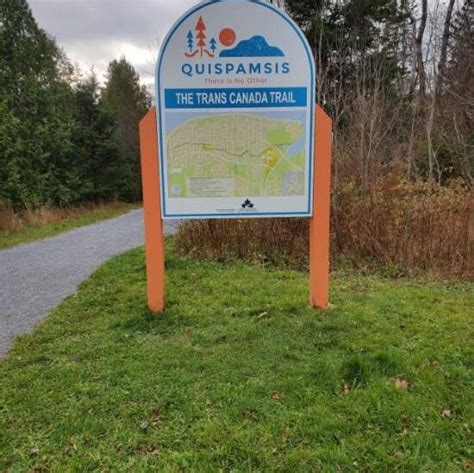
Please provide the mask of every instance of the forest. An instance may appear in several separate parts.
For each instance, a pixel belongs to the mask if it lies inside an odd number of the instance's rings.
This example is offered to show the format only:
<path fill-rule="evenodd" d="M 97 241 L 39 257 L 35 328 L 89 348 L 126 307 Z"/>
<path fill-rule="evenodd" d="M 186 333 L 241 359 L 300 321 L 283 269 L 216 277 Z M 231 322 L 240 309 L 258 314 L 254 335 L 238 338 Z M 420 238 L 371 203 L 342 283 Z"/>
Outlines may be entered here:
<path fill-rule="evenodd" d="M 20 211 L 47 205 L 64 207 L 89 202 L 100 202 L 113 200 L 138 201 L 141 197 L 138 131 L 138 123 L 150 106 L 151 99 L 131 64 L 124 58 L 110 61 L 105 85 L 101 88 L 94 72 L 85 74 L 75 67 L 59 46 L 36 22 L 26 0 L 1 0 L 0 8 L 0 205 Z"/>
<path fill-rule="evenodd" d="M 454 275 L 472 273 L 472 252 L 469 238 L 474 160 L 474 1 L 382 0 L 287 0 L 284 7 L 304 31 L 317 60 L 317 101 L 334 119 L 334 146 L 332 196 L 332 253 L 360 261 L 370 259 L 406 268 L 441 271 Z M 47 205 L 60 207 L 118 199 L 132 202 L 141 200 L 138 123 L 152 103 L 134 68 L 125 58 L 110 61 L 106 82 L 102 87 L 93 73 L 86 74 L 74 67 L 56 42 L 36 22 L 26 0 L 1 0 L 0 9 L 0 206 L 18 212 Z M 185 224 L 176 242 L 182 253 L 221 258 L 235 257 L 273 262 L 280 258 L 292 267 L 303 268 L 307 262 L 307 223 L 296 220 L 250 222 L 193 222 Z M 251 234 L 251 242 L 242 236 Z"/>
<path fill-rule="evenodd" d="M 474 6 L 473 0 L 440 2 L 401 0 L 288 0 L 280 2 L 304 31 L 313 50 L 317 67 L 316 100 L 334 119 L 334 148 L 332 182 L 332 244 L 333 262 L 342 256 L 364 269 L 372 261 L 391 267 L 395 273 L 410 270 L 434 271 L 446 275 L 472 275 L 473 267 L 472 243 L 469 239 L 469 219 L 474 222 L 471 190 L 474 166 Z M 271 264 L 280 263 L 299 269 L 307 268 L 308 225 L 306 221 L 290 220 L 255 222 L 187 222 L 178 237 L 177 245 L 184 254 L 223 259 L 234 257 Z"/>

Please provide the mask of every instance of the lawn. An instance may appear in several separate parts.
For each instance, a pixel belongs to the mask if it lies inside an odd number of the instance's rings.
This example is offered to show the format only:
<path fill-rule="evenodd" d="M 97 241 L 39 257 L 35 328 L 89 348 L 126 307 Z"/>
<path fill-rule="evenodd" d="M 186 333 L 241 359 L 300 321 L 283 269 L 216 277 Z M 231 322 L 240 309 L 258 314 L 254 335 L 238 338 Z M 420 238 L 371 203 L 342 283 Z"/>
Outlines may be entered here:
<path fill-rule="evenodd" d="M 178 257 L 168 247 L 167 264 L 168 309 L 164 315 L 151 315 L 145 308 L 144 256 L 142 250 L 135 250 L 112 260 L 81 286 L 80 291 L 55 310 L 33 334 L 21 337 L 0 367 L 0 471 L 298 471 L 437 472 L 466 471 L 474 468 L 472 445 L 473 394 L 472 359 L 474 285 L 466 283 L 439 283 L 388 279 L 342 271 L 333 274 L 332 307 L 327 313 L 307 308 L 307 275 L 295 272 L 266 271 L 243 264 L 197 263 Z"/>
<path fill-rule="evenodd" d="M 131 210 L 138 207 L 138 205 L 120 202 L 99 205 L 95 208 L 72 208 L 69 212 L 71 216 L 64 218 L 60 217 L 62 211 L 58 211 L 58 217 L 54 209 L 48 211 L 53 222 L 44 224 L 26 225 L 14 230 L 0 230 L 0 250 L 9 248 L 19 244 L 25 243 L 56 235 L 79 227 L 92 224 L 104 220 L 118 216 Z"/>

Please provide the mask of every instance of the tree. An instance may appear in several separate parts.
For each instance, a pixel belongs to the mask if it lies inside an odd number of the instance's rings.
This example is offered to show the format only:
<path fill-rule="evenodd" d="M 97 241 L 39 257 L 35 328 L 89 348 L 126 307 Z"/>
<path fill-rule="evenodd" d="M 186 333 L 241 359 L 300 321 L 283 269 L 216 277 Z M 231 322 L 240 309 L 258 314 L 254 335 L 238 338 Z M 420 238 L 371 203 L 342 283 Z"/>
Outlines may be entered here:
<path fill-rule="evenodd" d="M 438 65 L 438 72 L 435 89 L 435 96 L 438 97 L 442 90 L 444 77 L 446 68 L 448 44 L 450 36 L 452 17 L 454 6 L 455 0 L 449 0 L 447 12 L 445 18 L 443 34 L 442 38 L 440 58 Z"/>
<path fill-rule="evenodd" d="M 451 34 L 449 35 L 447 48 L 448 52 L 448 59 L 446 69 L 446 80 L 447 90 L 450 95 L 462 98 L 471 106 L 464 111 L 466 112 L 474 107 L 474 4 L 474 0 L 467 0 L 462 7 L 456 14 L 451 25 Z M 474 122 L 474 115 L 471 113 L 465 113 L 470 116 L 471 124 Z"/>
<path fill-rule="evenodd" d="M 461 9 L 456 12 L 451 22 L 446 54 L 447 58 L 441 85 L 437 85 L 440 103 L 439 112 L 442 120 L 440 137 L 442 141 L 438 155 L 447 176 L 461 176 L 468 182 L 472 182 L 474 174 L 474 21 L 474 0 L 467 0 Z"/>
<path fill-rule="evenodd" d="M 130 187 L 133 180 L 129 164 L 125 161 L 125 153 L 121 152 L 120 146 L 115 137 L 116 121 L 109 111 L 105 109 L 100 100 L 99 86 L 94 73 L 75 85 L 75 132 L 73 138 L 75 151 L 74 155 L 75 165 L 80 173 L 81 200 L 91 201 L 110 200 L 117 198 L 124 200 L 130 197 Z"/>
<path fill-rule="evenodd" d="M 139 85 L 139 77 L 132 65 L 123 57 L 119 61 L 115 60 L 109 64 L 107 82 L 102 92 L 101 103 L 116 121 L 117 125 L 115 136 L 122 152 L 131 177 L 130 185 L 128 187 L 128 198 L 132 200 L 141 200 L 140 156 L 138 131 L 139 123 L 151 105 L 151 100 L 145 87 Z"/>
<path fill-rule="evenodd" d="M 421 16 L 418 29 L 414 41 L 415 49 L 414 47 L 414 52 L 416 59 L 416 68 L 417 76 L 415 77 L 415 81 L 412 85 L 414 89 L 416 85 L 416 80 L 418 81 L 419 85 L 420 94 L 422 98 L 426 95 L 426 74 L 423 56 L 423 43 L 427 20 L 428 12 L 428 0 L 421 0 Z M 416 24 L 416 20 L 412 17 L 413 24 Z"/>
<path fill-rule="evenodd" d="M 376 64 L 384 71 L 384 83 L 387 88 L 393 88 L 399 75 L 404 73 L 397 56 L 400 45 L 396 33 L 408 20 L 408 11 L 398 6 L 396 0 L 379 0 L 374 2 L 363 0 L 352 0 L 345 2 L 322 0 L 287 0 L 286 5 L 289 12 L 304 31 L 313 50 L 318 69 L 318 80 L 317 89 L 318 101 L 330 108 L 333 106 L 334 96 L 342 90 L 353 91 L 356 83 L 368 68 Z M 370 86 L 370 77 L 366 75 L 367 85 Z"/>
<path fill-rule="evenodd" d="M 2 113 L 0 124 L 0 198 L 17 207 L 36 206 L 48 201 L 64 205 L 76 199 L 77 172 L 70 164 L 73 151 L 71 137 L 74 125 L 72 111 L 73 94 L 68 82 L 72 69 L 63 53 L 37 24 L 25 0 L 5 0 L 0 3 L 0 105 Z"/>

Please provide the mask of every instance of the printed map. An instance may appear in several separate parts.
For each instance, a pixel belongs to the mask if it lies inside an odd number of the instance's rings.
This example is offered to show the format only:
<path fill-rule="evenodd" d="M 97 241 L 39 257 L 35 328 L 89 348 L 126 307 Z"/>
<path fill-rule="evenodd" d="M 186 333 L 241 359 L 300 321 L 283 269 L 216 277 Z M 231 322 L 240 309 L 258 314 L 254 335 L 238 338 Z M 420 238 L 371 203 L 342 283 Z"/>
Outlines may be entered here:
<path fill-rule="evenodd" d="M 276 119 L 247 114 L 220 114 L 216 115 L 187 120 L 167 135 L 167 144 L 168 194 L 170 198 L 209 197 L 288 196 L 302 196 L 305 192 L 305 169 L 306 165 L 304 124 L 300 121 Z"/>

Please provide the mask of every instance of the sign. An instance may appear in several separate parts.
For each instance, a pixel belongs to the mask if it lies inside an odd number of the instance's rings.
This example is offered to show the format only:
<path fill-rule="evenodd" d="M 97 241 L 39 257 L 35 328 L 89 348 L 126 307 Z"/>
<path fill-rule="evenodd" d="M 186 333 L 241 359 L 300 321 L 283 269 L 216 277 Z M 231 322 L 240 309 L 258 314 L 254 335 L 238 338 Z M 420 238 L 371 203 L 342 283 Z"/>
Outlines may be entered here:
<path fill-rule="evenodd" d="M 309 300 L 312 307 L 328 309 L 329 298 L 330 187 L 332 142 L 332 120 L 321 107 L 314 105 L 315 68 L 311 50 L 299 28 L 284 13 L 262 0 L 216 0 L 201 2 L 181 17 L 168 34 L 161 49 L 156 71 L 157 107 L 150 109 L 140 123 L 140 140 L 144 212 L 148 308 L 154 312 L 163 312 L 165 308 L 165 263 L 163 219 L 178 218 L 237 218 L 287 216 L 309 216 Z"/>
<path fill-rule="evenodd" d="M 265 1 L 251 0 L 203 1 L 181 17 L 165 38 L 158 61 L 156 71 L 162 218 L 231 218 L 291 216 L 311 216 L 313 201 L 313 159 L 315 67 L 311 50 L 302 32 L 287 15 Z"/>

